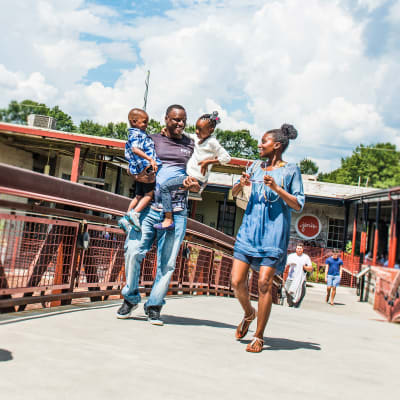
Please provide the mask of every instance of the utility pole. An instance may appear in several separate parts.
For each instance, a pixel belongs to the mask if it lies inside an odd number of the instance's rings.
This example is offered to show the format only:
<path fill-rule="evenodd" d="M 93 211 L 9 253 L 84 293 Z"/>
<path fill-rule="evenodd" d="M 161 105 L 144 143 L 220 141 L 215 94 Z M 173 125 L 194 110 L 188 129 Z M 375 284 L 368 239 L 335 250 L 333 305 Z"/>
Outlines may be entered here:
<path fill-rule="evenodd" d="M 145 87 L 144 100 L 144 104 L 143 109 L 146 110 L 147 103 L 148 91 L 149 84 L 150 70 L 148 70 L 145 82 Z"/>

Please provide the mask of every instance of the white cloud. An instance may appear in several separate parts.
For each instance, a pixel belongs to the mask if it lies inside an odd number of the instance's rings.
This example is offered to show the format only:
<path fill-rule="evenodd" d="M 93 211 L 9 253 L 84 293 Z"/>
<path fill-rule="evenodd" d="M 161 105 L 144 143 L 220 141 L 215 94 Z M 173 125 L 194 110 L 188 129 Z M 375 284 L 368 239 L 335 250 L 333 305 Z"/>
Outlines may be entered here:
<path fill-rule="evenodd" d="M 135 52 L 132 48 L 130 44 L 125 42 L 111 42 L 109 43 L 104 43 L 100 45 L 101 50 L 102 50 L 105 57 L 115 60 L 132 62 L 133 63 L 137 61 L 137 56 Z"/>
<path fill-rule="evenodd" d="M 33 99 L 42 102 L 50 101 L 54 99 L 58 92 L 57 88 L 46 83 L 44 76 L 38 72 L 34 72 L 27 76 L 22 73 L 14 72 L 7 70 L 4 65 L 0 64 L 0 100 L 4 105 L 11 100 L 16 100 Z"/>
<path fill-rule="evenodd" d="M 307 0 L 307 6 L 297 0 L 252 0 L 244 2 L 237 0 L 200 1 L 177 0 L 174 7 L 163 16 L 123 19 L 114 9 L 82 1 L 27 1 L 23 3 L 13 1 L 6 9 L 6 16 L 0 16 L 3 29 L 9 31 L 8 40 L 0 37 L 0 43 L 11 56 L 3 61 L 6 70 L 0 70 L 0 87 L 6 91 L 0 98 L 7 102 L 12 93 L 22 94 L 26 82 L 27 92 L 35 90 L 43 97 L 52 98 L 77 121 L 88 118 L 102 122 L 125 120 L 130 106 L 142 106 L 146 71 L 151 69 L 148 110 L 151 117 L 162 121 L 167 104 L 180 103 L 187 108 L 190 124 L 202 113 L 216 108 L 222 116 L 221 128 L 232 129 L 248 128 L 257 138 L 268 129 L 279 127 L 284 122 L 293 123 L 301 133 L 286 154 L 292 162 L 318 154 L 321 169 L 337 166 L 341 156 L 349 154 L 345 149 L 363 142 L 367 144 L 379 141 L 390 141 L 399 144 L 398 132 L 389 126 L 387 120 L 396 118 L 399 103 L 400 83 L 395 44 L 380 58 L 370 58 L 365 55 L 364 29 L 368 19 L 355 18 L 343 4 L 347 1 Z M 112 87 L 100 82 L 84 85 L 80 83 L 90 70 L 104 64 L 108 60 L 131 62 L 133 67 L 123 71 Z M 379 0 L 358 0 L 358 6 L 373 11 L 385 3 Z M 107 37 L 107 43 L 81 38 L 82 33 Z M 393 22 L 400 10 L 396 2 L 390 14 Z M 335 146 L 325 147 L 319 143 Z"/>

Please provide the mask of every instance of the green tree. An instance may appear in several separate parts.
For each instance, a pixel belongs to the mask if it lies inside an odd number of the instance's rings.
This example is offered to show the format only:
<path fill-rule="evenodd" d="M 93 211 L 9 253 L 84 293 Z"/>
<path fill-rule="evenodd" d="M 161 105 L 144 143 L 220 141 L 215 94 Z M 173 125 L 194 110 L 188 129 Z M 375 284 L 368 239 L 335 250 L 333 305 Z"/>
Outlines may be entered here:
<path fill-rule="evenodd" d="M 356 148 L 351 156 L 341 159 L 341 167 L 329 173 L 320 173 L 317 180 L 342 184 L 357 185 L 360 179 L 363 186 L 368 182 L 368 186 L 379 188 L 387 188 L 400 185 L 400 152 L 396 151 L 396 146 L 390 143 L 378 143 L 378 144 L 366 146 L 362 144 Z"/>
<path fill-rule="evenodd" d="M 221 144 L 229 153 L 232 157 L 236 157 L 250 159 L 254 159 L 258 158 L 259 154 L 257 145 L 258 145 L 257 140 L 253 138 L 248 130 L 238 130 L 234 131 L 217 129 L 216 128 L 215 133 L 217 138 Z"/>
<path fill-rule="evenodd" d="M 7 122 L 26 125 L 27 123 L 27 118 L 29 114 L 37 114 L 49 116 L 54 118 L 57 120 L 56 129 L 59 130 L 72 132 L 76 131 L 76 127 L 73 122 L 71 116 L 63 112 L 57 105 L 50 109 L 47 105 L 30 100 L 25 100 L 19 103 L 16 101 L 10 101 L 8 108 L 0 109 L 0 120 Z"/>
<path fill-rule="evenodd" d="M 101 132 L 96 135 L 126 140 L 127 138 L 127 124 L 123 122 L 118 123 L 114 123 L 110 122 L 106 126 L 102 126 Z"/>
<path fill-rule="evenodd" d="M 104 133 L 108 130 L 103 125 L 96 123 L 91 120 L 84 120 L 80 122 L 80 123 L 78 131 L 83 134 L 89 135 L 100 136 L 106 136 Z"/>
<path fill-rule="evenodd" d="M 319 168 L 315 162 L 310 159 L 306 158 L 304 158 L 304 159 L 300 161 L 299 167 L 302 174 L 312 175 L 316 175 L 318 171 Z"/>
<path fill-rule="evenodd" d="M 0 109 L 0 120 L 11 123 L 27 125 L 27 118 L 29 114 L 35 114 L 48 115 L 50 110 L 45 104 L 36 102 L 31 100 L 25 100 L 19 103 L 14 100 L 9 103 L 8 108 Z"/>
<path fill-rule="evenodd" d="M 148 125 L 146 132 L 149 134 L 155 134 L 160 132 L 163 126 L 162 127 L 161 123 L 153 119 L 150 119 Z"/>
<path fill-rule="evenodd" d="M 47 115 L 56 119 L 57 123 L 56 124 L 56 129 L 59 130 L 67 132 L 73 132 L 77 130 L 76 126 L 74 124 L 71 116 L 65 113 L 56 105 L 55 107 L 48 111 Z"/>

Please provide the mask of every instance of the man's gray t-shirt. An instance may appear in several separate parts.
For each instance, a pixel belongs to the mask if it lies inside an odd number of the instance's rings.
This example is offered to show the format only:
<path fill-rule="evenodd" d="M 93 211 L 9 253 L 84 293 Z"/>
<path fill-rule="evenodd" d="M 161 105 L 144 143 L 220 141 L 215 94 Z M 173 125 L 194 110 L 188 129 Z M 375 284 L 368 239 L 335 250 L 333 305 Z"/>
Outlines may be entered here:
<path fill-rule="evenodd" d="M 156 187 L 154 195 L 154 203 L 152 207 L 162 211 L 162 206 L 160 192 L 160 185 L 164 183 L 167 180 L 185 174 L 186 170 L 186 165 L 192 154 L 194 149 L 194 141 L 184 135 L 181 139 L 169 138 L 161 134 L 155 134 L 151 136 L 154 142 L 155 148 L 157 155 L 162 162 L 162 166 L 158 171 L 156 177 Z M 173 211 L 180 211 L 186 209 L 187 199 L 187 191 L 178 190 L 178 191 L 171 192 Z"/>

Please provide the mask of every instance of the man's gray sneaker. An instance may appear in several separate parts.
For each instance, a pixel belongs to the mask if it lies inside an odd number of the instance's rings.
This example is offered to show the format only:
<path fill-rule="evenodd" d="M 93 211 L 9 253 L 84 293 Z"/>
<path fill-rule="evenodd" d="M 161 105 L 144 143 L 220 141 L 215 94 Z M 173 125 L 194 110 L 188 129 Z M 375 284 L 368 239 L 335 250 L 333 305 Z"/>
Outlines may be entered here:
<path fill-rule="evenodd" d="M 124 301 L 120 308 L 118 309 L 117 314 L 117 318 L 121 319 L 125 319 L 129 318 L 131 314 L 138 306 L 138 304 L 133 304 L 124 299 Z"/>

